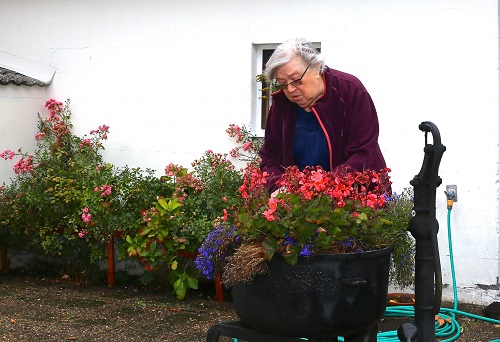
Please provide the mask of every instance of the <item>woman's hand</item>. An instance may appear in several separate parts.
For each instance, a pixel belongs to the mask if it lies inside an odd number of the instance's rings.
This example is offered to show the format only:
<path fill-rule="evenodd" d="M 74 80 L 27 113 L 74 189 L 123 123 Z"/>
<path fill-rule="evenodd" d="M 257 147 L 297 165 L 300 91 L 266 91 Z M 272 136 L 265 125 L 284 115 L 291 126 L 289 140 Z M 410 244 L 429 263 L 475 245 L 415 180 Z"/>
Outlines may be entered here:
<path fill-rule="evenodd" d="M 287 192 L 287 188 L 284 186 L 281 187 L 276 190 L 271 194 L 271 198 L 273 198 L 277 196 L 277 195 L 281 193 L 285 193 Z"/>

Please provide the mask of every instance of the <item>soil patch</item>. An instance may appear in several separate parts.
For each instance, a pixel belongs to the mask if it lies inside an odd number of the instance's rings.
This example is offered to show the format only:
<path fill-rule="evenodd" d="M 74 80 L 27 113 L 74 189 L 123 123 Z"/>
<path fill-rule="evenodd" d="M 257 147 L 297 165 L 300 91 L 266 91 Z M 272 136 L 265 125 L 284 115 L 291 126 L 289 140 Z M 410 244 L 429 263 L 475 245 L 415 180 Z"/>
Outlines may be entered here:
<path fill-rule="evenodd" d="M 109 288 L 105 285 L 77 284 L 62 279 L 10 273 L 0 275 L 0 340 L 5 341 L 123 341 L 160 341 L 185 342 L 206 341 L 206 333 L 211 326 L 217 323 L 238 320 L 230 299 L 230 294 L 226 293 L 227 300 L 222 303 L 216 301 L 213 283 L 202 283 L 200 291 L 191 291 L 185 301 L 179 301 L 169 292 L 128 285 Z M 485 342 L 500 338 L 500 326 L 479 320 L 458 316 L 458 320 L 463 332 L 458 341 Z M 384 331 L 396 329 L 407 318 L 384 318 L 379 328 Z M 459 304 L 459 310 L 481 315 L 483 308 L 477 305 Z M 231 338 L 221 337 L 220 342 L 232 342 Z M 442 306 L 451 307 L 451 303 L 446 303 Z"/>

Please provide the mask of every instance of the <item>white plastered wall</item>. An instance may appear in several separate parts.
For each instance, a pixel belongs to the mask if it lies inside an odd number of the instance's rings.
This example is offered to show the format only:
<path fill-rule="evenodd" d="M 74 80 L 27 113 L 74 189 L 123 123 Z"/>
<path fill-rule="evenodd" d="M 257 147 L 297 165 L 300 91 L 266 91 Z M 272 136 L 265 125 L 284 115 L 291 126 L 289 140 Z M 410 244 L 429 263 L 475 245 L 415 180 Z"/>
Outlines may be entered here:
<path fill-rule="evenodd" d="M 148 167 L 158 170 L 159 175 L 170 162 L 188 166 L 206 150 L 228 152 L 231 143 L 224 130 L 231 123 L 248 124 L 251 116 L 254 75 L 252 71 L 252 43 L 272 43 L 299 36 L 321 43 L 329 66 L 358 76 L 371 93 L 378 110 L 381 129 L 380 142 L 393 178 L 395 191 L 404 188 L 419 170 L 422 162 L 424 138 L 417 125 L 423 121 L 433 121 L 440 129 L 443 144 L 448 146 L 439 169 L 443 184 L 437 190 L 437 216 L 441 229 L 439 235 L 444 283 L 451 283 L 446 234 L 446 204 L 443 192 L 446 184 L 457 184 L 459 200 L 451 214 L 456 271 L 460 300 L 485 304 L 498 299 L 499 251 L 499 190 L 498 186 L 499 144 L 498 2 L 493 0 L 381 1 L 227 1 L 124 0 L 120 1 L 46 0 L 0 1 L 0 50 L 57 68 L 51 85 L 45 88 L 9 85 L 0 87 L 0 150 L 18 148 L 33 149 L 37 112 L 43 112 L 45 100 L 51 97 L 61 100 L 71 98 L 75 133 L 82 135 L 104 123 L 111 127 L 105 153 L 106 160 L 115 164 Z M 11 163 L 3 162 L 0 166 L 0 181 L 9 181 Z M 449 287 L 444 298 L 452 298 Z"/>

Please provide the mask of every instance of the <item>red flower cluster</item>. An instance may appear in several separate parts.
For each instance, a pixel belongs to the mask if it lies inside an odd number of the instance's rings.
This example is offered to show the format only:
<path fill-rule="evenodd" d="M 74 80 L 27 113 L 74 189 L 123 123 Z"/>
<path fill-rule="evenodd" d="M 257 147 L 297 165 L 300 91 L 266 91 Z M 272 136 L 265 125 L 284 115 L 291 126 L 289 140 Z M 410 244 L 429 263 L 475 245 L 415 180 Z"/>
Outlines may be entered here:
<path fill-rule="evenodd" d="M 338 207 L 344 207 L 347 200 L 352 200 L 359 201 L 363 207 L 367 206 L 374 209 L 383 207 L 385 202 L 385 196 L 390 190 L 391 183 L 389 179 L 390 168 L 386 168 L 378 172 L 371 170 L 366 170 L 362 172 L 355 171 L 348 168 L 340 168 L 334 172 L 328 172 L 319 167 L 313 168 L 308 167 L 302 172 L 296 167 L 287 168 L 278 185 L 286 188 L 288 193 L 299 193 L 304 200 L 310 200 L 314 197 L 325 195 L 329 196 Z"/>
<path fill-rule="evenodd" d="M 287 168 L 278 182 L 282 193 L 289 195 L 293 194 L 297 195 L 302 203 L 311 201 L 325 195 L 331 198 L 334 207 L 344 207 L 347 201 L 355 201 L 362 207 L 369 207 L 373 209 L 383 208 L 391 188 L 391 184 L 389 175 L 390 169 L 386 168 L 378 172 L 371 170 L 360 172 L 346 168 L 340 168 L 333 172 L 328 172 L 319 167 L 308 167 L 302 172 L 296 166 Z M 264 205 L 266 209 L 262 213 L 269 222 L 275 219 L 274 214 L 280 206 L 289 209 L 289 204 L 283 200 L 283 196 L 267 196 L 265 185 L 267 181 L 268 174 L 255 167 L 248 167 L 245 172 L 243 184 L 238 189 L 246 207 L 251 210 L 260 210 L 259 206 Z"/>
<path fill-rule="evenodd" d="M 171 163 L 165 167 L 165 175 L 173 180 L 176 184 L 174 192 L 174 196 L 182 203 L 186 199 L 187 195 L 187 189 L 192 188 L 195 192 L 199 192 L 203 190 L 203 186 L 202 182 L 191 174 L 187 172 L 187 169 L 177 164 Z"/>
<path fill-rule="evenodd" d="M 170 164 L 166 166 L 164 171 L 165 171 L 166 176 L 173 178 L 176 177 L 180 177 L 184 171 L 184 168 L 181 166 L 176 164 L 170 163 Z"/>
<path fill-rule="evenodd" d="M 242 131 L 241 127 L 238 126 L 234 124 L 230 124 L 226 131 L 229 135 L 230 137 L 235 138 L 236 138 L 236 143 L 241 143 L 244 139 L 244 135 Z"/>
<path fill-rule="evenodd" d="M 50 99 L 46 101 L 45 106 L 49 111 L 50 116 L 47 119 L 47 121 L 54 122 L 56 122 L 60 120 L 60 118 L 58 114 L 62 109 L 63 108 L 63 104 L 61 102 L 57 101 L 54 99 Z"/>
<path fill-rule="evenodd" d="M 326 250 L 338 252 L 368 250 L 392 244 L 390 213 L 387 209 L 386 200 L 392 188 L 389 175 L 390 169 L 386 168 L 379 171 L 367 170 L 359 172 L 349 168 L 340 167 L 330 173 L 319 167 L 308 167 L 302 172 L 296 166 L 286 168 L 278 183 L 280 191 L 269 195 L 266 188 L 268 174 L 255 167 L 248 167 L 245 171 L 243 185 L 239 188 L 240 196 L 240 203 L 236 208 L 234 215 L 236 234 L 242 244 L 261 243 L 263 255 L 269 260 L 275 252 L 282 254 L 287 262 L 294 265 L 300 256 L 310 255 L 312 251 Z"/>
<path fill-rule="evenodd" d="M 33 155 L 29 154 L 30 155 L 25 155 L 20 152 L 16 153 L 22 156 L 18 161 L 17 161 L 13 167 L 14 172 L 17 174 L 22 174 L 30 172 L 32 173 L 34 171 L 33 160 Z M 0 157 L 6 160 L 11 160 L 17 154 L 9 149 L 7 149 L 0 153 Z"/>
<path fill-rule="evenodd" d="M 269 195 L 266 188 L 268 174 L 257 167 L 248 167 L 245 171 L 243 184 L 239 187 L 240 203 L 236 207 L 234 215 L 236 234 L 243 245 L 254 242 L 262 244 L 262 252 L 269 261 L 275 252 L 282 254 L 289 263 L 293 264 L 297 262 L 299 255 L 310 255 L 311 251 L 318 250 L 352 251 L 365 250 L 386 246 L 392 242 L 390 213 L 387 209 L 386 198 L 390 195 L 391 185 L 388 167 L 379 171 L 367 170 L 359 172 L 349 168 L 340 167 L 330 173 L 319 167 L 308 167 L 302 172 L 296 166 L 286 168 L 278 183 L 280 191 Z"/>
<path fill-rule="evenodd" d="M 14 165 L 13 169 L 16 174 L 23 174 L 29 172 L 34 172 L 32 155 L 27 156 L 29 157 L 23 158 L 22 158 Z"/>
<path fill-rule="evenodd" d="M 234 124 L 231 124 L 226 130 L 229 136 L 234 139 L 237 145 L 229 151 L 229 155 L 233 158 L 235 158 L 249 165 L 257 166 L 260 161 L 259 153 L 262 143 L 263 142 L 253 134 L 250 129 L 246 128 L 245 126 L 241 127 Z"/>
<path fill-rule="evenodd" d="M 94 188 L 94 192 L 100 192 L 100 196 L 102 197 L 106 197 L 111 195 L 112 190 L 113 186 L 111 185 L 107 185 L 105 184 L 99 187 L 96 187 Z"/>
<path fill-rule="evenodd" d="M 6 160 L 11 160 L 16 154 L 16 153 L 9 149 L 5 149 L 0 155 L 0 157 Z"/>
<path fill-rule="evenodd" d="M 265 191 L 265 185 L 267 181 L 268 173 L 266 172 L 262 172 L 259 168 L 253 167 L 248 167 L 245 172 L 243 183 L 238 189 L 243 199 L 260 197 Z"/>
<path fill-rule="evenodd" d="M 91 130 L 90 133 L 92 135 L 96 135 L 100 136 L 103 140 L 107 140 L 107 133 L 109 133 L 109 129 L 110 127 L 106 125 L 100 125 L 97 130 Z"/>

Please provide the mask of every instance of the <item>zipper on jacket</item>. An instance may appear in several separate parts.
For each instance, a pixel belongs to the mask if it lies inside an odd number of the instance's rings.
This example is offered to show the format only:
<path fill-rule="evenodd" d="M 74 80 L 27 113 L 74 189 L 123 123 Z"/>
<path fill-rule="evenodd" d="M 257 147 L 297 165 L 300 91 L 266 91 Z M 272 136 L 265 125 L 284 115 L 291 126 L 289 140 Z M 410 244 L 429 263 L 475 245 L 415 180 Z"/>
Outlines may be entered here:
<path fill-rule="evenodd" d="M 315 108 L 313 107 L 311 107 L 311 108 L 315 115 L 325 135 L 327 141 L 328 147 L 330 154 L 329 153 L 330 167 L 330 171 L 333 171 L 333 151 L 331 141 L 326 129 Z M 343 136 L 343 131 L 341 133 Z"/>

